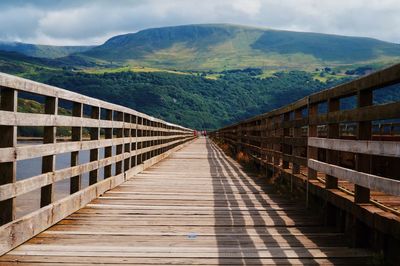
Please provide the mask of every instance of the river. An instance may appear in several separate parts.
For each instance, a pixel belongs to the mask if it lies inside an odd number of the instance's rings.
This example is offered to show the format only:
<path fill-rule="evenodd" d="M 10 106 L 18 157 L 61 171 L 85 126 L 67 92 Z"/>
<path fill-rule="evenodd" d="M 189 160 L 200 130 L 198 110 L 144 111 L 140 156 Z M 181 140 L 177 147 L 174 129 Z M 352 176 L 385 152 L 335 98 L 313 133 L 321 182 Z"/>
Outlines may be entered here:
<path fill-rule="evenodd" d="M 38 189 L 16 197 L 16 214 L 17 218 L 40 208 L 40 189 Z M 17 180 L 21 180 L 41 174 L 41 157 L 25 160 L 17 161 L 17 165 L 16 174 Z M 70 179 L 66 179 L 58 182 L 56 182 L 54 200 L 58 200 L 68 195 L 69 195 L 70 183 Z M 70 157 L 70 153 L 56 154 L 56 170 L 70 167 L 71 158 Z M 79 164 L 89 163 L 90 150 L 83 150 L 79 152 Z M 87 187 L 89 180 L 89 173 L 82 174 L 82 188 Z M 33 142 L 19 141 L 18 145 L 32 145 L 43 144 L 40 142 Z M 100 159 L 104 158 L 104 148 L 99 148 L 99 157 Z M 99 179 L 103 179 L 104 174 L 104 170 L 102 167 L 99 171 Z M 115 166 L 112 164 L 112 174 L 115 170 Z M 115 145 L 113 148 L 113 156 L 115 153 Z"/>

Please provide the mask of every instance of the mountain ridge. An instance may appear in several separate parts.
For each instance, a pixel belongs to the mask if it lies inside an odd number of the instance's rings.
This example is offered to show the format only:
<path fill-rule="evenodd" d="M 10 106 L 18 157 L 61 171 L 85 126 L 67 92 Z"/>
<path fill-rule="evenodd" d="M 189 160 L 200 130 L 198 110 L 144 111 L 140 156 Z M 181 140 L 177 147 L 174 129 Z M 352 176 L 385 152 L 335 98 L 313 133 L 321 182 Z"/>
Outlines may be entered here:
<path fill-rule="evenodd" d="M 130 65 L 140 65 L 152 67 L 200 70 L 219 70 L 252 67 L 278 67 L 301 68 L 305 63 L 313 67 L 325 65 L 337 65 L 355 63 L 380 61 L 394 57 L 400 58 L 400 44 L 391 43 L 367 37 L 356 37 L 307 32 L 300 32 L 227 24 L 194 24 L 188 25 L 146 29 L 138 32 L 125 34 L 112 37 L 102 44 L 80 54 L 102 60 L 117 62 Z"/>
<path fill-rule="evenodd" d="M 7 44 L 0 41 L 0 51 L 14 51 L 33 57 L 39 57 L 66 60 L 70 66 L 75 61 L 79 67 L 83 61 L 83 67 L 87 66 L 86 61 L 99 63 L 101 65 L 137 66 L 194 71 L 220 71 L 232 69 L 242 69 L 253 67 L 265 69 L 292 70 L 302 70 L 311 71 L 316 68 L 344 66 L 350 64 L 378 64 L 388 65 L 400 59 L 400 44 L 387 42 L 372 38 L 308 32 L 299 32 L 231 24 L 192 24 L 184 25 L 145 29 L 137 32 L 118 35 L 112 37 L 102 44 L 97 46 L 55 46 L 15 43 Z"/>
<path fill-rule="evenodd" d="M 47 58 L 52 59 L 64 57 L 76 53 L 83 52 L 94 47 L 95 46 L 62 46 L 48 45 L 36 44 L 17 42 L 10 42 L 0 41 L 0 51 L 13 52 L 17 52 L 23 54 L 27 56 L 42 58 Z"/>

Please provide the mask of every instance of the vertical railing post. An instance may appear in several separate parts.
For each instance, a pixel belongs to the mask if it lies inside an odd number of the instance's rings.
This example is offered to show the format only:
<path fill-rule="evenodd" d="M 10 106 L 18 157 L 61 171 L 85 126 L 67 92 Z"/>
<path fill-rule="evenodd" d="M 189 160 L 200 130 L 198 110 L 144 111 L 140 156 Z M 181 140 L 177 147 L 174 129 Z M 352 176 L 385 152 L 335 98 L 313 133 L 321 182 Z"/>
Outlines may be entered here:
<path fill-rule="evenodd" d="M 272 135 L 271 132 L 272 132 L 271 127 L 271 118 L 267 116 L 266 121 L 265 129 L 266 135 L 266 158 L 266 177 L 269 178 L 271 177 L 269 169 L 270 165 L 272 162 L 273 157 L 271 154 L 272 149 L 273 151 L 271 140 Z"/>
<path fill-rule="evenodd" d="M 116 162 L 115 169 L 115 175 L 118 175 L 122 173 L 122 170 L 123 160 L 120 160 Z M 116 130 L 116 138 L 121 139 L 123 136 L 123 127 L 118 127 Z M 116 147 L 116 155 L 118 155 L 122 154 L 123 150 L 123 144 L 118 144 Z M 123 116 L 124 116 L 122 112 L 116 112 L 116 120 L 120 122 L 122 122 L 124 118 Z"/>
<path fill-rule="evenodd" d="M 317 125 L 315 124 L 311 124 L 312 117 L 316 117 L 318 114 L 318 104 L 313 103 L 311 104 L 309 98 L 308 100 L 308 116 L 309 120 L 308 133 L 308 137 L 317 137 L 318 133 L 317 132 Z M 317 171 L 308 167 L 307 172 L 306 197 L 306 205 L 308 208 L 309 202 L 309 180 L 312 180 L 317 178 Z M 310 159 L 318 159 L 318 148 L 314 147 L 308 146 L 307 154 L 307 158 Z"/>
<path fill-rule="evenodd" d="M 370 140 L 372 137 L 372 125 L 371 121 L 359 121 L 357 128 L 357 140 Z M 356 170 L 360 172 L 370 173 L 371 169 L 371 155 L 363 154 L 356 154 Z M 357 97 L 357 107 L 359 108 L 372 105 L 373 103 L 373 94 L 372 90 L 363 90 L 358 92 Z M 370 189 L 357 185 L 355 185 L 355 197 L 354 199 L 356 203 L 365 203 L 369 202 L 370 198 Z"/>
<path fill-rule="evenodd" d="M 286 144 L 285 141 L 285 137 L 287 137 L 289 136 L 290 128 L 286 126 L 283 128 L 282 126 L 282 133 L 283 135 L 281 139 L 282 151 L 282 168 L 284 169 L 288 169 L 289 167 L 289 161 L 285 159 L 285 155 L 288 156 L 290 152 L 290 145 Z M 290 114 L 291 113 L 287 112 L 283 114 L 283 121 L 286 122 L 290 121 Z"/>
<path fill-rule="evenodd" d="M 241 150 L 242 149 L 241 146 L 242 146 L 241 143 L 242 139 L 241 141 L 242 135 L 242 124 L 238 124 L 240 125 L 237 125 L 236 138 L 236 142 L 235 153 L 238 154 Z"/>
<path fill-rule="evenodd" d="M 158 122 L 156 123 L 157 127 L 157 131 L 156 134 L 157 138 L 156 145 L 160 145 L 160 126 L 161 126 L 160 122 Z M 160 153 L 160 149 L 159 147 L 156 151 L 156 155 L 159 155 Z"/>
<path fill-rule="evenodd" d="M 70 194 L 72 194 L 80 190 L 81 188 L 81 174 L 79 174 L 79 175 L 71 177 L 70 182 Z M 80 126 L 78 127 L 72 127 L 71 131 L 72 135 L 71 137 L 72 141 L 82 141 L 82 127 Z M 72 116 L 77 117 L 82 117 L 83 113 L 83 104 L 78 102 L 74 102 L 73 105 L 72 112 Z M 71 152 L 71 159 L 70 163 L 71 167 L 73 167 L 79 165 L 79 151 L 75 151 Z"/>
<path fill-rule="evenodd" d="M 148 136 L 147 119 L 143 119 L 143 136 L 146 137 Z M 142 162 L 147 160 L 147 152 L 143 152 L 142 155 Z M 143 142 L 142 140 L 142 146 L 143 148 L 147 148 L 148 146 L 148 141 L 144 140 Z"/>
<path fill-rule="evenodd" d="M 147 119 L 143 119 L 143 124 L 144 128 L 143 133 L 144 133 L 144 137 L 148 137 L 148 121 Z M 148 158 L 148 152 L 144 152 L 142 155 L 142 161 L 146 161 Z M 142 142 L 144 148 L 147 148 L 148 146 L 148 141 L 146 140 Z"/>
<path fill-rule="evenodd" d="M 154 157 L 155 151 L 153 150 L 155 141 L 153 139 L 154 135 L 155 137 L 155 133 L 154 129 L 155 125 L 154 121 L 150 121 L 150 127 L 151 125 L 150 131 L 150 135 L 152 139 L 150 143 L 150 144 L 152 148 L 152 149 L 150 153 L 150 158 Z"/>
<path fill-rule="evenodd" d="M 166 125 L 164 124 L 162 124 L 163 131 L 162 136 L 167 137 L 169 136 L 167 131 L 166 130 Z M 168 141 L 168 139 L 164 139 L 163 141 L 162 139 L 162 144 L 166 144 Z M 161 150 L 162 154 L 163 153 L 165 152 L 165 148 L 164 146 Z"/>
<path fill-rule="evenodd" d="M 9 88 L 1 87 L 0 90 L 1 94 L 0 109 L 6 111 L 17 112 L 18 103 L 18 93 L 16 90 Z M 17 126 L 12 125 L 10 126 L 0 126 L 0 148 L 12 147 L 16 147 L 17 143 Z M 16 210 L 15 203 L 15 198 L 11 198 L 6 200 L 0 201 L 0 225 L 5 224 L 15 219 L 15 214 Z M 16 161 L 9 162 L 0 163 L 0 185 L 16 182 Z"/>
<path fill-rule="evenodd" d="M 137 136 L 140 137 L 144 136 L 143 135 L 143 129 L 142 125 L 143 123 L 143 119 L 142 117 L 138 117 L 138 127 L 140 124 L 140 128 L 137 132 Z M 143 147 L 143 142 L 140 140 L 138 140 L 136 144 L 137 149 L 142 149 Z M 137 163 L 140 164 L 141 164 L 143 160 L 142 159 L 143 155 L 141 152 L 138 156 L 137 154 Z"/>
<path fill-rule="evenodd" d="M 267 169 L 267 165 L 266 144 L 266 133 L 267 135 L 266 128 L 266 120 L 265 118 L 261 118 L 260 129 L 260 145 L 261 151 L 260 149 L 261 161 L 262 165 L 265 165 L 266 170 Z"/>
<path fill-rule="evenodd" d="M 97 183 L 98 179 L 98 169 L 94 169 L 89 172 L 89 185 L 91 185 Z M 99 140 L 100 136 L 100 131 L 99 127 L 94 127 L 90 128 L 90 139 L 93 140 Z M 98 161 L 99 157 L 99 151 L 98 147 L 90 150 L 90 162 Z M 100 118 L 100 108 L 96 106 L 92 106 L 91 109 L 91 118 L 94 119 L 99 120 Z"/>
<path fill-rule="evenodd" d="M 41 188 L 41 192 L 40 205 L 42 207 L 47 205 L 53 202 L 54 198 L 54 188 L 55 184 L 49 184 Z M 57 116 L 58 106 L 58 98 L 46 96 L 45 100 L 45 104 L 44 108 L 45 114 L 53 115 Z M 55 168 L 55 164 L 56 156 L 54 155 L 42 156 L 42 173 L 54 172 Z M 56 132 L 57 126 L 44 126 L 43 142 L 44 144 L 51 143 L 56 143 Z"/>
<path fill-rule="evenodd" d="M 131 161 L 131 148 L 130 150 L 131 142 L 131 115 L 126 113 L 125 112 L 124 119 L 124 132 L 123 137 L 125 138 L 129 138 L 129 141 L 125 142 L 124 145 L 124 153 L 129 153 L 129 157 L 125 159 L 124 164 L 124 170 L 125 172 L 129 170 L 131 164 L 130 159 Z"/>
<path fill-rule="evenodd" d="M 280 126 L 281 126 L 281 122 L 280 120 L 281 116 L 277 115 L 279 116 L 274 116 L 273 118 L 274 124 L 273 122 L 274 134 L 274 141 L 273 148 L 274 152 L 273 157 L 273 162 L 274 166 L 273 168 L 275 173 L 276 166 L 279 166 L 280 162 L 280 156 L 278 155 L 281 149 L 281 146 L 280 141 L 276 141 L 277 139 L 277 137 L 281 137 Z"/>
<path fill-rule="evenodd" d="M 301 130 L 301 126 L 298 126 L 294 125 L 293 130 L 293 136 L 295 139 L 295 143 L 297 142 L 297 140 L 301 138 L 302 131 Z M 301 155 L 301 146 L 300 148 L 298 144 L 295 144 L 292 146 L 292 155 L 296 157 Z M 294 112 L 294 119 L 296 120 L 300 120 L 302 117 L 302 113 L 303 109 L 296 109 Z M 297 163 L 293 162 L 292 170 L 292 174 L 299 174 L 300 172 L 300 165 Z"/>
<path fill-rule="evenodd" d="M 131 143 L 131 150 L 134 150 L 135 152 L 134 160 L 131 160 L 131 164 L 134 164 L 131 166 L 137 166 L 137 143 L 138 131 L 137 127 L 138 121 L 138 116 L 134 116 L 134 121 L 133 119 L 134 125 L 133 129 L 131 126 L 131 130 L 135 133 L 133 133 L 134 139 L 132 139 L 133 141 L 133 143 Z"/>
<path fill-rule="evenodd" d="M 169 137 L 170 135 L 168 131 L 168 127 L 165 123 L 164 125 L 165 133 L 166 134 L 164 135 Z M 164 141 L 164 144 L 167 144 L 170 140 L 168 139 Z M 163 147 L 163 153 L 166 152 L 167 148 L 165 147 Z"/>
<path fill-rule="evenodd" d="M 273 161 L 273 156 L 271 153 L 271 152 L 273 149 L 273 144 L 271 141 L 271 137 L 273 137 L 272 132 L 273 132 L 272 128 L 273 124 L 273 120 L 270 116 L 269 118 L 268 116 L 266 124 L 267 137 L 269 138 L 267 146 L 268 150 L 267 157 L 267 161 L 268 163 L 272 163 Z"/>
<path fill-rule="evenodd" d="M 111 164 L 104 166 L 104 178 L 108 178 L 112 176 L 112 164 Z M 112 139 L 113 137 L 113 128 L 111 127 L 103 129 L 105 134 L 105 139 Z M 104 158 L 108 158 L 112 156 L 112 153 L 113 145 L 111 145 L 104 148 Z M 106 109 L 105 112 L 105 119 L 111 121 L 113 120 L 113 110 Z"/>
<path fill-rule="evenodd" d="M 327 138 L 339 139 L 339 124 L 337 123 L 330 123 L 327 127 Z M 337 165 L 339 161 L 339 152 L 334 150 L 326 150 L 326 159 L 327 163 Z M 334 177 L 335 176 L 326 175 L 326 179 L 325 186 L 326 189 L 334 189 L 338 187 L 338 178 Z M 328 112 L 335 112 L 340 110 L 340 103 L 339 99 L 335 98 L 330 98 L 328 101 Z"/>

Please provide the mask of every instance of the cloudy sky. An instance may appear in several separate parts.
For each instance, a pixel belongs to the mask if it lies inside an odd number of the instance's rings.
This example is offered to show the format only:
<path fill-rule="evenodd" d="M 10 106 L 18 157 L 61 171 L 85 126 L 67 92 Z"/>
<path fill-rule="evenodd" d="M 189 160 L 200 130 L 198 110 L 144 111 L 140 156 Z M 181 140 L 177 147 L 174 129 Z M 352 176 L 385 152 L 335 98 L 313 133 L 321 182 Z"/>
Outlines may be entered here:
<path fill-rule="evenodd" d="M 110 37 L 119 34 L 132 32 L 151 27 L 158 27 L 174 25 L 205 23 L 230 23 L 259 26 L 278 29 L 319 32 L 346 35 L 372 37 L 393 42 L 400 43 L 400 0 L 78 0 L 0 0 L 0 40 L 7 41 L 17 41 L 46 44 L 61 45 L 94 44 L 101 44 Z"/>

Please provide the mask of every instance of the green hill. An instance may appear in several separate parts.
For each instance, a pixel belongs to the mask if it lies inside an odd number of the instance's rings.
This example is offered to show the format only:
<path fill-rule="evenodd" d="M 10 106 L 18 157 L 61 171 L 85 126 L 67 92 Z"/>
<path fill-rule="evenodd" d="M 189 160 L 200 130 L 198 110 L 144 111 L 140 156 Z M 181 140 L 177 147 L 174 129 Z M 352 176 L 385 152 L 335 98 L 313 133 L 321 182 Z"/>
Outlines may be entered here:
<path fill-rule="evenodd" d="M 94 46 L 56 46 L 46 45 L 32 44 L 16 42 L 0 42 L 0 51 L 17 52 L 31 57 L 48 58 L 58 58 L 67 56 L 76 53 L 83 52 L 92 48 Z"/>
<path fill-rule="evenodd" d="M 230 25 L 211 25 L 193 25 L 144 30 L 137 33 L 118 36 L 110 39 L 104 44 L 81 53 L 75 53 L 59 58 L 42 58 L 9 51 L 0 51 L 0 71 L 21 76 L 129 107 L 188 127 L 214 129 L 292 102 L 306 95 L 366 74 L 400 60 L 400 45 L 368 38 L 350 37 L 311 33 L 290 32 Z M 399 97 L 398 89 L 393 92 L 376 98 Z M 22 104 L 30 111 L 29 101 Z"/>
<path fill-rule="evenodd" d="M 400 45 L 370 38 L 341 36 L 324 34 L 284 31 L 224 24 L 202 24 L 148 29 L 133 33 L 113 37 L 101 45 L 82 53 L 87 56 L 115 63 L 133 65 L 184 70 L 213 70 L 236 69 L 250 67 L 260 67 L 266 69 L 300 69 L 311 70 L 317 67 L 326 66 L 337 66 L 350 64 L 382 62 L 388 61 L 393 62 L 400 59 Z"/>

